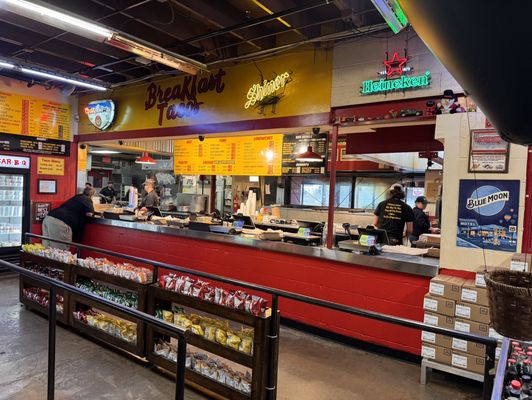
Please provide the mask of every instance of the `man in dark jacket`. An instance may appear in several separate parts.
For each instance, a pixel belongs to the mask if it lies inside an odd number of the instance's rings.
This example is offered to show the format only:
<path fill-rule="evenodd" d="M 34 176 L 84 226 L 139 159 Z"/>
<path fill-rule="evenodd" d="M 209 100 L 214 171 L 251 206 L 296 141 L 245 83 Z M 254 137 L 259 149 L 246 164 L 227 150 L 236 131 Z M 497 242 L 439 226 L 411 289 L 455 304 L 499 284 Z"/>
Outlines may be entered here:
<path fill-rule="evenodd" d="M 50 211 L 43 221 L 43 236 L 64 241 L 72 242 L 73 238 L 77 241 L 81 236 L 83 232 L 86 217 L 94 214 L 94 209 L 91 197 L 95 194 L 94 188 L 85 188 L 82 194 L 76 195 L 68 200 L 61 206 Z M 69 246 L 65 244 L 43 240 L 43 245 L 47 247 L 53 247 L 61 249 L 68 250 Z"/>
<path fill-rule="evenodd" d="M 437 228 L 431 228 L 431 224 L 428 215 L 423 211 L 426 209 L 428 202 L 427 198 L 424 196 L 420 196 L 416 198 L 415 206 L 413 210 L 414 217 L 412 233 L 409 238 L 410 242 L 416 242 L 422 234 L 431 233 L 435 233 L 439 231 Z"/>

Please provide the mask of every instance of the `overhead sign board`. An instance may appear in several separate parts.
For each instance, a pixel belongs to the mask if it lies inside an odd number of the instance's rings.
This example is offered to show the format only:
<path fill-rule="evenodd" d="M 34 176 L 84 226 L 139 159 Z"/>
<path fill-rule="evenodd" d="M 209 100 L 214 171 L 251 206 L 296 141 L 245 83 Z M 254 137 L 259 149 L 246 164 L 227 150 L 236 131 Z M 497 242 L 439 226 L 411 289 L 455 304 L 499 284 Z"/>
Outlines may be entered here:
<path fill-rule="evenodd" d="M 46 100 L 10 93 L 0 92 L 0 132 L 8 134 L 25 135 L 44 138 L 64 140 L 70 141 L 71 135 L 70 127 L 71 121 L 71 112 L 69 104 L 63 104 Z"/>
<path fill-rule="evenodd" d="M 69 156 L 70 152 L 70 142 L 65 141 L 27 136 L 4 134 L 0 134 L 0 151 L 10 151 L 37 154 Z"/>
<path fill-rule="evenodd" d="M 196 139 L 174 140 L 174 173 L 185 175 L 234 175 L 247 176 L 251 175 L 262 176 L 281 176 L 281 170 L 283 134 L 274 134 L 272 135 L 248 136 L 221 138 L 207 138 L 202 141 Z"/>
<path fill-rule="evenodd" d="M 283 174 L 321 174 L 325 173 L 327 163 L 328 147 L 328 133 L 322 133 L 315 135 L 308 133 L 289 135 L 284 135 L 282 161 L 282 170 Z M 305 152 L 309 146 L 312 146 L 312 151 L 322 156 L 322 161 L 315 162 L 299 161 L 296 159 L 299 154 Z"/>
<path fill-rule="evenodd" d="M 115 105 L 113 100 L 98 100 L 89 102 L 85 108 L 85 113 L 92 124 L 97 128 L 101 130 L 105 130 L 113 123 L 115 116 Z"/>

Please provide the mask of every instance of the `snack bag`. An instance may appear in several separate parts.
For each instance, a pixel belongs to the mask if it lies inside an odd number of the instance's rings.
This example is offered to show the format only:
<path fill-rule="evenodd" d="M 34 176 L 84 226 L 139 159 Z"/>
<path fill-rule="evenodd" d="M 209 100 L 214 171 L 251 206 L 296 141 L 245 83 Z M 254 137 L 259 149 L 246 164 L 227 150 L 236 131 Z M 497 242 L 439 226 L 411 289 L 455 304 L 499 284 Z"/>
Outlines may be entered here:
<path fill-rule="evenodd" d="M 205 334 L 204 337 L 209 340 L 214 341 L 215 341 L 216 337 L 216 333 L 217 327 L 213 325 L 207 325 L 204 330 Z"/>
<path fill-rule="evenodd" d="M 241 342 L 242 341 L 240 337 L 232 332 L 227 332 L 227 338 L 226 345 L 230 347 L 238 350 Z"/>
<path fill-rule="evenodd" d="M 238 350 L 247 354 L 252 354 L 253 344 L 253 340 L 251 337 L 247 336 L 243 336 L 239 346 Z"/>
<path fill-rule="evenodd" d="M 223 330 L 218 328 L 216 331 L 215 337 L 215 341 L 218 343 L 225 345 L 227 341 L 227 333 Z"/>
<path fill-rule="evenodd" d="M 163 317 L 163 318 L 166 322 L 173 323 L 174 321 L 174 314 L 170 311 L 164 310 L 162 311 Z"/>

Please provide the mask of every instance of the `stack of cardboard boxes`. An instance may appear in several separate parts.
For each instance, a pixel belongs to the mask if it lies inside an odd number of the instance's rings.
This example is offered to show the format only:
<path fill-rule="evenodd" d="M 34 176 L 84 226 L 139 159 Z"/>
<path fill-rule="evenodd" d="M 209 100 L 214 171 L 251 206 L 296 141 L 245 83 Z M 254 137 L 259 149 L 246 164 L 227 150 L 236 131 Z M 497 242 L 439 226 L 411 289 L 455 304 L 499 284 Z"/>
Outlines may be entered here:
<path fill-rule="evenodd" d="M 424 322 L 431 325 L 467 332 L 479 335 L 497 337 L 497 333 L 489 327 L 489 307 L 486 287 L 482 270 L 477 275 L 475 280 L 466 280 L 461 278 L 443 275 L 438 275 L 431 280 L 429 290 L 424 299 Z M 425 358 L 480 374 L 484 374 L 485 354 L 485 345 L 446 336 L 423 331 L 421 336 L 422 340 L 422 356 Z"/>

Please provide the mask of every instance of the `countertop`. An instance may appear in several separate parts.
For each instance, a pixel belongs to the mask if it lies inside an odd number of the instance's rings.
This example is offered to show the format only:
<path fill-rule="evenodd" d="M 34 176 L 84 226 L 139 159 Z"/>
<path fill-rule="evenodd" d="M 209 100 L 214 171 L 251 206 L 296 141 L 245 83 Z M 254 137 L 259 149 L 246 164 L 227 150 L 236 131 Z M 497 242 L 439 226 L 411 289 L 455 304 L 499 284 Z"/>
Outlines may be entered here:
<path fill-rule="evenodd" d="M 260 240 L 238 236 L 197 231 L 170 226 L 164 226 L 141 222 L 133 222 L 100 218 L 92 218 L 90 222 L 121 228 L 132 229 L 200 240 L 212 241 L 235 245 L 252 247 L 256 249 L 291 254 L 300 256 L 313 257 L 339 262 L 399 272 L 428 277 L 434 277 L 438 274 L 439 259 L 390 253 L 383 253 L 377 256 L 372 256 L 347 252 L 335 249 L 329 249 L 322 247 L 303 246 L 280 242 Z"/>

